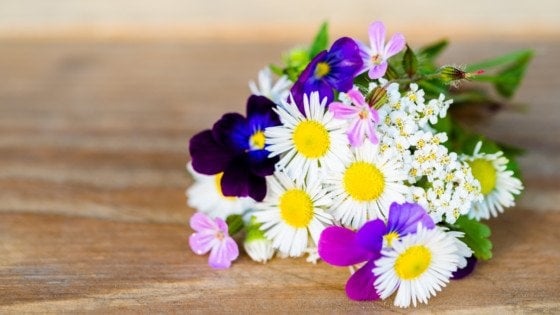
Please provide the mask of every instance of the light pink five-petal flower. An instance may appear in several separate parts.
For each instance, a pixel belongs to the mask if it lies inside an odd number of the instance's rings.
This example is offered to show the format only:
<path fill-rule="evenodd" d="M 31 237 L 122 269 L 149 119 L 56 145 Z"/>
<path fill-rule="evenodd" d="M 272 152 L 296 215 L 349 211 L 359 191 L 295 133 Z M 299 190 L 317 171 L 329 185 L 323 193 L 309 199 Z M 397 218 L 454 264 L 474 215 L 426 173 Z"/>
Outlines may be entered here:
<path fill-rule="evenodd" d="M 401 51 L 405 46 L 405 37 L 400 33 L 395 33 L 385 46 L 386 31 L 384 24 L 379 21 L 371 23 L 368 30 L 370 42 L 370 47 L 368 47 L 362 43 L 360 43 L 362 57 L 364 61 L 364 71 L 369 70 L 368 74 L 371 79 L 377 79 L 383 77 L 387 70 L 388 65 L 387 60 Z"/>
<path fill-rule="evenodd" d="M 204 255 L 210 251 L 209 264 L 212 268 L 220 269 L 229 268 L 232 261 L 236 259 L 239 254 L 238 247 L 234 240 L 228 235 L 228 227 L 225 221 L 219 218 L 213 220 L 207 216 L 201 213 L 195 213 L 190 220 L 190 226 L 195 232 L 190 236 L 189 241 L 190 246 L 194 253 L 200 255 Z"/>
<path fill-rule="evenodd" d="M 348 120 L 350 123 L 347 133 L 349 141 L 352 146 L 357 147 L 362 145 L 366 137 L 374 144 L 378 144 L 378 139 L 375 133 L 375 124 L 379 122 L 379 117 L 378 112 L 367 104 L 363 95 L 356 89 L 352 89 L 347 94 L 352 103 L 349 105 L 339 102 L 334 102 L 329 105 L 329 110 L 333 113 L 335 118 L 340 119 Z"/>

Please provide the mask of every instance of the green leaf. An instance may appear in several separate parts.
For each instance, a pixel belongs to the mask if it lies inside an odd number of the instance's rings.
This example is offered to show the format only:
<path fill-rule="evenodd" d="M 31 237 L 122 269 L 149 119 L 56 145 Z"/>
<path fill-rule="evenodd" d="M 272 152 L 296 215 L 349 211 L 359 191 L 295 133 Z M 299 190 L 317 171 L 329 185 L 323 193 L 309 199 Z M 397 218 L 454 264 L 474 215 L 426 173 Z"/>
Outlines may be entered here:
<path fill-rule="evenodd" d="M 234 235 L 243 229 L 244 225 L 244 222 L 241 215 L 236 214 L 232 215 L 231 215 L 226 218 L 226 222 L 228 226 L 228 231 L 229 235 L 233 236 Z"/>
<path fill-rule="evenodd" d="M 508 67 L 501 71 L 500 71 L 494 84 L 497 91 L 504 97 L 511 98 L 514 94 L 517 89 L 523 78 L 529 63 L 532 58 L 532 53 L 524 55 L 514 63 Z"/>
<path fill-rule="evenodd" d="M 418 62 L 417 58 L 412 49 L 407 45 L 406 46 L 406 50 L 405 52 L 402 60 L 403 68 L 410 78 L 411 78 L 416 74 L 418 67 Z"/>
<path fill-rule="evenodd" d="M 493 246 L 490 240 L 488 239 L 491 234 L 490 228 L 486 225 L 473 219 L 470 219 L 465 215 L 459 217 L 455 223 L 450 227 L 454 230 L 460 231 L 465 233 L 464 237 L 461 240 L 473 251 L 476 258 L 483 260 L 488 260 L 493 257 L 491 251 Z"/>
<path fill-rule="evenodd" d="M 428 59 L 432 60 L 439 56 L 444 50 L 448 45 L 450 43 L 445 39 L 444 39 L 437 42 L 430 44 L 427 46 L 422 47 L 419 52 L 419 54 L 427 58 Z"/>
<path fill-rule="evenodd" d="M 309 59 L 311 59 L 317 55 L 320 52 L 326 49 L 327 49 L 328 41 L 328 23 L 324 22 L 321 26 L 313 41 L 313 42 L 310 47 L 308 52 L 309 54 Z"/>
<path fill-rule="evenodd" d="M 515 63 L 519 61 L 527 58 L 531 58 L 533 55 L 533 51 L 528 49 L 526 50 L 516 51 L 511 53 L 483 61 L 478 63 L 472 64 L 467 66 L 466 71 L 470 72 L 478 70 L 487 70 L 495 67 L 502 66 L 512 63 Z"/>
<path fill-rule="evenodd" d="M 399 78 L 399 75 L 396 69 L 389 63 L 388 66 L 387 70 L 385 75 L 388 80 L 395 80 Z"/>

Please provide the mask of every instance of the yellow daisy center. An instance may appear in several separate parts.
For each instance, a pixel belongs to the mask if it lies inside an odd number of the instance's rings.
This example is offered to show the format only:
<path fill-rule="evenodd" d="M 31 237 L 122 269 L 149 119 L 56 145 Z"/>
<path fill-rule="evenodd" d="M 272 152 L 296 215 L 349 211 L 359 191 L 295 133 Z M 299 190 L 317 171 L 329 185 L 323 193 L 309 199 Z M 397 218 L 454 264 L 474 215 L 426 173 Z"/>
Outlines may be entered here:
<path fill-rule="evenodd" d="M 480 182 L 481 188 L 481 193 L 484 195 L 488 195 L 496 186 L 497 174 L 493 164 L 489 161 L 485 159 L 480 158 L 472 161 L 468 162 L 471 168 L 473 176 Z"/>
<path fill-rule="evenodd" d="M 305 191 L 298 189 L 292 189 L 285 192 L 280 198 L 279 206 L 282 219 L 288 224 L 297 228 L 302 228 L 307 226 L 313 217 L 313 204 L 311 198 Z"/>
<path fill-rule="evenodd" d="M 319 122 L 311 120 L 305 120 L 298 124 L 295 129 L 293 135 L 293 140 L 297 151 L 304 156 L 308 158 L 318 158 L 324 156 L 327 152 L 330 146 L 330 138 L 327 129 Z"/>
<path fill-rule="evenodd" d="M 316 67 L 315 72 L 315 77 L 319 79 L 320 79 L 330 73 L 330 67 L 328 63 L 323 62 L 319 62 Z"/>
<path fill-rule="evenodd" d="M 349 195 L 354 199 L 360 201 L 371 201 L 377 199 L 383 192 L 385 185 L 385 180 L 384 176 L 376 166 L 370 163 L 364 162 L 355 162 L 346 169 L 343 178 L 344 188 Z"/>
<path fill-rule="evenodd" d="M 416 278 L 423 274 L 427 270 L 430 265 L 432 257 L 431 251 L 427 247 L 423 245 L 417 245 L 409 247 L 406 251 L 399 255 L 395 262 L 394 269 L 398 277 L 404 280 L 411 280 Z"/>
<path fill-rule="evenodd" d="M 217 192 L 222 198 L 230 200 L 234 200 L 236 198 L 234 197 L 224 196 L 221 186 L 221 180 L 223 176 L 223 172 L 216 174 L 214 178 L 215 180 L 215 187 Z"/>
<path fill-rule="evenodd" d="M 252 135 L 250 136 L 249 142 L 251 149 L 256 150 L 260 150 L 264 148 L 265 144 L 265 135 L 263 131 L 257 131 Z"/>
<path fill-rule="evenodd" d="M 392 242 L 399 239 L 400 235 L 395 231 L 391 231 L 391 232 L 383 236 L 387 242 L 387 244 L 390 248 L 392 246 Z"/>

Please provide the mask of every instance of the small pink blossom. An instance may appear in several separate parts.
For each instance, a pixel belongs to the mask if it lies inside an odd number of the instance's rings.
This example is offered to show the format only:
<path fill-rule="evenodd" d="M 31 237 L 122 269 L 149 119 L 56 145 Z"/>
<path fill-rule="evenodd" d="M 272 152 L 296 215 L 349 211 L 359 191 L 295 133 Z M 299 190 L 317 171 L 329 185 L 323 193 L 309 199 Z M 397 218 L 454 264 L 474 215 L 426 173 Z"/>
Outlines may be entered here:
<path fill-rule="evenodd" d="M 367 104 L 363 95 L 356 89 L 352 89 L 347 94 L 352 103 L 349 105 L 339 102 L 334 102 L 329 105 L 329 110 L 333 113 L 335 118 L 347 120 L 350 122 L 347 133 L 350 144 L 355 147 L 362 145 L 366 137 L 374 144 L 378 144 L 378 139 L 375 133 L 375 124 L 379 122 L 379 117 L 378 112 Z"/>
<path fill-rule="evenodd" d="M 189 241 L 190 246 L 194 253 L 198 255 L 204 255 L 210 251 L 209 264 L 212 268 L 221 269 L 230 268 L 231 262 L 237 258 L 239 253 L 237 243 L 228 235 L 228 227 L 225 221 L 220 218 L 216 218 L 213 220 L 207 216 L 201 213 L 195 213 L 190 220 L 190 226 L 195 232 L 190 236 Z"/>
<path fill-rule="evenodd" d="M 388 65 L 387 60 L 401 51 L 405 46 L 405 37 L 400 33 L 395 33 L 385 46 L 386 31 L 384 25 L 381 21 L 377 21 L 370 24 L 368 32 L 369 32 L 370 48 L 360 42 L 361 53 L 364 63 L 364 70 L 369 70 L 368 74 L 371 79 L 377 79 L 383 77 L 386 72 Z"/>

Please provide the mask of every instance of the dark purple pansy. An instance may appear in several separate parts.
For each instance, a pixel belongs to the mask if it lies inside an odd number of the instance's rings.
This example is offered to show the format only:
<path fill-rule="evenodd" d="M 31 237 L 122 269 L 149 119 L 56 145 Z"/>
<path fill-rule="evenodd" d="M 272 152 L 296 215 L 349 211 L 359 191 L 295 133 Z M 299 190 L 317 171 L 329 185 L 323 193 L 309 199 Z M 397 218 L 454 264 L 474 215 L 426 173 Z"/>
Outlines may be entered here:
<path fill-rule="evenodd" d="M 455 280 L 459 280 L 464 278 L 471 274 L 474 270 L 476 266 L 477 262 L 477 258 L 473 255 L 467 258 L 467 264 L 464 268 L 459 269 L 453 273 L 451 279 Z"/>
<path fill-rule="evenodd" d="M 365 262 L 363 266 L 350 277 L 345 288 L 348 297 L 353 300 L 375 300 L 379 298 L 374 286 L 376 277 L 372 271 L 374 267 L 374 262 L 379 258 L 384 239 L 389 247 L 391 242 L 406 235 L 416 232 L 419 223 L 430 230 L 435 227 L 433 220 L 420 205 L 412 203 L 397 204 L 393 203 L 390 207 L 387 225 L 380 219 L 370 221 L 366 223 L 356 232 L 343 227 L 333 226 L 327 228 L 322 232 L 318 244 L 318 251 L 320 258 L 332 265 L 339 266 L 350 266 Z"/>
<path fill-rule="evenodd" d="M 353 87 L 353 80 L 358 73 L 363 67 L 363 61 L 360 54 L 360 49 L 357 43 L 352 39 L 347 37 L 343 37 L 334 42 L 329 51 L 323 51 L 316 55 L 303 71 L 291 90 L 295 102 L 302 113 L 304 113 L 303 104 L 303 95 L 318 91 L 321 98 L 327 97 L 327 104 L 333 101 L 334 95 L 333 89 L 342 92 L 346 92 Z"/>
<path fill-rule="evenodd" d="M 273 110 L 275 104 L 266 97 L 251 95 L 247 102 L 247 117 L 234 113 L 225 114 L 221 119 L 216 122 L 211 130 L 202 131 L 191 138 L 189 148 L 192 160 L 192 165 L 195 171 L 208 175 L 213 175 L 223 172 L 221 183 L 222 193 L 226 196 L 244 197 L 249 196 L 258 201 L 262 201 L 266 193 L 266 187 L 265 176 L 272 175 L 279 157 L 267 158 L 270 152 L 266 150 L 264 131 L 267 127 L 279 125 L 280 121 L 278 116 Z"/>

